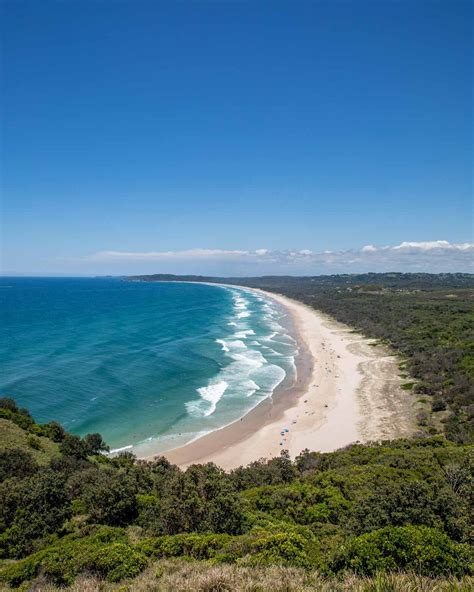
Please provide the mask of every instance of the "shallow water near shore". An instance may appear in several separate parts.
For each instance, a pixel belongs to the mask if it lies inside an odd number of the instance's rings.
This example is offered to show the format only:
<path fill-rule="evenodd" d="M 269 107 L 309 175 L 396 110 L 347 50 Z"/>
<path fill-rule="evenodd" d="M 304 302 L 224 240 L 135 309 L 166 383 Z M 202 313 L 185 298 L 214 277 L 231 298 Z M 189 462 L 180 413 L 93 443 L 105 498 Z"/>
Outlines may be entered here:
<path fill-rule="evenodd" d="M 16 398 L 20 405 L 28 407 L 39 422 L 58 420 L 70 431 L 80 434 L 100 432 L 114 449 L 125 448 L 144 456 L 179 446 L 236 420 L 272 394 L 275 388 L 294 382 L 297 345 L 286 326 L 285 312 L 271 299 L 246 289 L 185 283 L 148 283 L 123 281 L 118 279 L 66 278 L 0 278 L 2 328 L 0 350 L 3 362 L 0 374 L 0 394 Z"/>

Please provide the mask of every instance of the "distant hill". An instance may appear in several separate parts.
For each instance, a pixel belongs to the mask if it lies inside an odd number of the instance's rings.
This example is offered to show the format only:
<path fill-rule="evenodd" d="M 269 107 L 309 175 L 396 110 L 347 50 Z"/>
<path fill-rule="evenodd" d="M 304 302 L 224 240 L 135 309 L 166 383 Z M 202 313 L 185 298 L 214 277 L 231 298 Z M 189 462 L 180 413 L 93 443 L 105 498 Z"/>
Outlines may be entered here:
<path fill-rule="evenodd" d="M 294 285 L 299 286 L 342 287 L 362 285 L 377 285 L 389 288 L 443 289 L 451 287 L 456 288 L 474 288 L 474 274 L 462 273 L 444 273 L 440 274 L 418 273 L 407 273 L 391 272 L 387 273 L 346 274 L 307 276 L 271 276 L 249 277 L 225 277 L 190 275 L 156 274 L 146 275 L 128 276 L 124 279 L 139 281 L 163 281 L 167 282 L 179 281 L 221 283 L 259 287 L 263 285 L 270 287 Z"/>

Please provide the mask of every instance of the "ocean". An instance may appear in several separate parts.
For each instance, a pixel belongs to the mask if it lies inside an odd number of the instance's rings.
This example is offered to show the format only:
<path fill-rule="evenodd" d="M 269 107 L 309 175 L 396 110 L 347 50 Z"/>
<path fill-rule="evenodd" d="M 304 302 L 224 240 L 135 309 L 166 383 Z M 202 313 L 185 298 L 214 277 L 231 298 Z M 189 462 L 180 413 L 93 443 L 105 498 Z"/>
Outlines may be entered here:
<path fill-rule="evenodd" d="M 0 396 L 10 396 L 29 409 L 38 422 L 58 421 L 68 430 L 79 435 L 100 432 L 112 448 L 130 450 L 139 456 L 146 456 L 182 445 L 237 420 L 273 393 L 277 386 L 289 386 L 295 381 L 297 345 L 290 333 L 288 317 L 275 301 L 247 289 L 188 283 L 134 282 L 113 278 L 0 278 L 0 308 L 1 322 L 0 345 Z"/>

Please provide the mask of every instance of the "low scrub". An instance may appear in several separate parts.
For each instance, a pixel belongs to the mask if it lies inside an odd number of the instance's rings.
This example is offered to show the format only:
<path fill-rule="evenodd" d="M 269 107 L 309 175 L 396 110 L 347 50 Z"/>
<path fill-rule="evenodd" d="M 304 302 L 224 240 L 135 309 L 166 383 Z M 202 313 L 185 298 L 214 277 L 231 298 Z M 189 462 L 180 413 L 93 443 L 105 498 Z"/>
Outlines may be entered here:
<path fill-rule="evenodd" d="M 423 527 L 405 526 L 407 527 L 389 527 L 359 536 L 353 539 L 337 553 L 332 563 L 332 568 L 335 572 L 346 571 L 352 571 L 356 573 L 372 575 L 381 572 L 410 571 L 431 577 L 449 573 L 455 576 L 461 576 L 470 572 L 473 559 L 472 549 L 466 544 L 457 544 L 452 541 L 443 533 L 433 528 Z"/>
<path fill-rule="evenodd" d="M 153 563 L 133 580 L 125 581 L 118 586 L 96 576 L 81 576 L 70 586 L 62 587 L 39 579 L 35 590 L 43 592 L 98 592 L 195 592 L 381 592 L 471 592 L 474 588 L 474 579 L 467 577 L 462 579 L 446 578 L 437 578 L 433 579 L 413 574 L 379 574 L 373 577 L 363 577 L 348 573 L 344 578 L 333 578 L 325 577 L 315 571 L 300 568 L 272 566 L 262 567 L 247 567 L 235 565 L 211 565 L 205 562 L 170 560 L 161 560 Z M 0 585 L 1 592 L 6 592 L 10 587 Z"/>
<path fill-rule="evenodd" d="M 59 585 L 71 584 L 78 575 L 85 572 L 96 575 L 112 582 L 135 577 L 147 566 L 148 561 L 145 555 L 129 544 L 121 529 L 113 529 L 105 527 L 97 530 L 93 535 L 77 538 L 74 534 L 63 538 L 61 542 L 33 554 L 28 557 L 6 567 L 0 573 L 0 580 L 14 587 L 40 576 L 46 580 Z"/>

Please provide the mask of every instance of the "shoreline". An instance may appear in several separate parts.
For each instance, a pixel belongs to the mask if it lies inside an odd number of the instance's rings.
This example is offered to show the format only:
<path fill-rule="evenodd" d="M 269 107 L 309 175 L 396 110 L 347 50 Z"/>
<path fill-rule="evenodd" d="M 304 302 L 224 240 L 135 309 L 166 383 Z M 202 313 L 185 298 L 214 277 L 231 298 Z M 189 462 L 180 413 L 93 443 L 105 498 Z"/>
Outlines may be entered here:
<path fill-rule="evenodd" d="M 295 361 L 297 372 L 295 384 L 275 390 L 272 397 L 263 401 L 240 419 L 187 444 L 161 453 L 171 462 L 183 468 L 191 464 L 212 462 L 227 470 L 246 464 L 258 459 L 278 456 L 282 450 L 288 450 L 292 459 L 305 449 L 328 452 L 358 441 L 363 442 L 411 435 L 415 429 L 412 401 L 408 392 L 402 390 L 397 358 L 382 345 L 374 345 L 372 340 L 354 332 L 352 328 L 342 324 L 322 313 L 288 297 L 254 288 L 243 287 L 273 300 L 287 312 L 291 325 L 291 334 L 297 340 L 299 352 Z M 145 457 L 150 460 L 156 455 Z"/>

